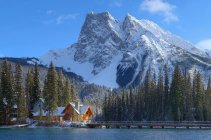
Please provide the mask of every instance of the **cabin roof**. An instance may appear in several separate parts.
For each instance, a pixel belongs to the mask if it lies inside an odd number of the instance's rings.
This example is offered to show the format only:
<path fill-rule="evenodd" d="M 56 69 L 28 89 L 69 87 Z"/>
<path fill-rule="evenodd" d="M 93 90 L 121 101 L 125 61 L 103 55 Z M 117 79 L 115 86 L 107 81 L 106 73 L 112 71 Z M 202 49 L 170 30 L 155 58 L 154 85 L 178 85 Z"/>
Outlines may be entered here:
<path fill-rule="evenodd" d="M 79 110 L 75 107 L 75 103 L 74 102 L 70 102 L 70 103 L 76 112 L 80 114 L 81 115 L 85 114 L 86 112 L 89 107 L 90 106 L 79 104 Z"/>
<path fill-rule="evenodd" d="M 65 108 L 66 107 L 58 107 L 57 110 L 50 116 L 62 116 L 65 114 L 62 113 Z M 43 111 L 42 109 L 42 116 L 48 116 L 49 112 L 50 111 Z M 39 111 L 34 113 L 33 112 L 33 116 L 40 116 L 40 112 Z"/>

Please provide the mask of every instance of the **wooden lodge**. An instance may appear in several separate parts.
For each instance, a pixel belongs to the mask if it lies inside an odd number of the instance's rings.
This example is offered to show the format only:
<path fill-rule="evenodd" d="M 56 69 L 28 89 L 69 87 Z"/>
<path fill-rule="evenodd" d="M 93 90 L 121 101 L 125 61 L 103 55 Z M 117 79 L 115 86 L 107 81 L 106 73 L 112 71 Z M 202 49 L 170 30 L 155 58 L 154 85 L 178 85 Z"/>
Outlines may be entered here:
<path fill-rule="evenodd" d="M 87 122 L 88 121 L 92 118 L 93 114 L 93 113 L 90 107 L 88 106 L 77 103 L 69 103 L 65 108 L 63 112 L 64 116 L 63 115 L 63 120 L 70 121 L 83 121 Z"/>
<path fill-rule="evenodd" d="M 33 119 L 36 120 L 44 121 L 48 120 L 53 121 L 65 121 L 82 122 L 87 122 L 92 119 L 93 115 L 94 115 L 92 110 L 89 106 L 81 104 L 78 102 L 74 103 L 72 102 L 68 104 L 64 107 L 58 107 L 56 111 L 51 113 L 47 111 L 44 111 L 43 106 L 44 108 L 44 101 L 45 100 L 41 99 L 35 104 L 33 112 Z"/>

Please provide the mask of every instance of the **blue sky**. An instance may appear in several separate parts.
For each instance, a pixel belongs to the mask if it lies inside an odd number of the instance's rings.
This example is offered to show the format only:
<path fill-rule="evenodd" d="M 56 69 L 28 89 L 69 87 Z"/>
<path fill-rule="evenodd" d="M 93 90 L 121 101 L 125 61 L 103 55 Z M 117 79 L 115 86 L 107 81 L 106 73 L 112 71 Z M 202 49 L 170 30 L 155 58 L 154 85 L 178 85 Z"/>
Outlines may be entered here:
<path fill-rule="evenodd" d="M 40 56 L 52 49 L 59 48 L 64 48 L 69 46 L 73 43 L 76 42 L 78 37 L 86 15 L 89 11 L 98 12 L 107 11 L 111 13 L 116 19 L 121 20 L 129 13 L 139 19 L 145 18 L 151 20 L 159 25 L 163 28 L 188 40 L 202 48 L 211 48 L 211 7 L 210 9 L 211 1 L 209 0 L 136 0 L 0 0 L 0 56 L 24 57 L 25 56 Z"/>

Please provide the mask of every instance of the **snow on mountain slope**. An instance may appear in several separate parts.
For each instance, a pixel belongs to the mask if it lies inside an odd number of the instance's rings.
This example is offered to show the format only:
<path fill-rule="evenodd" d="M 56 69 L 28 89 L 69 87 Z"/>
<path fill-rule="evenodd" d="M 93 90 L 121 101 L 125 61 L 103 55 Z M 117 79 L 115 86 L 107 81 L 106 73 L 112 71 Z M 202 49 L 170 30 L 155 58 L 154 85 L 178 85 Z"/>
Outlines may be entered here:
<path fill-rule="evenodd" d="M 114 88 L 119 86 L 123 87 L 131 85 L 138 86 L 144 79 L 146 71 L 150 68 L 153 73 L 157 74 L 162 71 L 165 64 L 169 64 L 169 72 L 172 73 L 175 65 L 179 64 L 191 73 L 196 69 L 202 72 L 205 77 L 210 74 L 211 64 L 211 60 L 205 52 L 198 49 L 190 43 L 175 35 L 162 29 L 156 24 L 148 20 L 143 19 L 139 20 L 128 14 L 123 21 L 119 21 L 114 18 L 107 12 L 102 13 L 91 13 L 87 14 L 84 24 L 82 27 L 77 43 L 76 43 L 65 49 L 62 49 L 51 51 L 47 54 L 39 58 L 42 64 L 48 65 L 52 60 L 56 66 L 62 67 L 68 71 L 70 71 L 82 76 L 88 82 L 106 86 Z"/>

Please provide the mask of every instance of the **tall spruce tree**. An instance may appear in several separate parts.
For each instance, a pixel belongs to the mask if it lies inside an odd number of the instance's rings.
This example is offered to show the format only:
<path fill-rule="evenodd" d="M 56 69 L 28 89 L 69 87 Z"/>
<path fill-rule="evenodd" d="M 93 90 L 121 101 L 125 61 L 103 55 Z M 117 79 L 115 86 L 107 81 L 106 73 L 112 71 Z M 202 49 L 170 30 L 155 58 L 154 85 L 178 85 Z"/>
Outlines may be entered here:
<path fill-rule="evenodd" d="M 195 80 L 197 81 L 195 81 L 196 87 L 195 103 L 195 116 L 196 120 L 201 121 L 205 120 L 204 119 L 203 112 L 203 85 L 201 75 L 199 72 L 196 74 Z"/>
<path fill-rule="evenodd" d="M 57 109 L 58 105 L 58 101 L 57 84 L 57 76 L 55 68 L 52 62 L 51 62 L 49 67 L 46 79 L 44 83 L 45 84 L 44 87 L 43 95 L 45 100 L 44 107 L 45 105 L 45 109 L 50 113 L 48 114 L 49 116 L 53 115 L 53 114 Z"/>
<path fill-rule="evenodd" d="M 38 65 L 39 64 L 35 63 L 33 74 L 33 88 L 31 98 L 31 105 L 33 105 L 38 101 L 41 96 L 40 84 L 39 75 L 39 70 Z"/>
<path fill-rule="evenodd" d="M 184 114 L 185 118 L 184 119 L 188 121 L 192 121 L 194 120 L 193 111 L 193 103 L 192 90 L 192 86 L 190 74 L 189 74 L 185 76 L 185 91 L 184 96 L 185 100 L 185 104 L 184 107 L 185 105 Z"/>
<path fill-rule="evenodd" d="M 210 77 L 209 77 L 207 86 L 205 98 L 206 105 L 207 115 L 206 113 L 207 116 L 206 117 L 208 121 L 211 121 L 211 81 Z"/>
<path fill-rule="evenodd" d="M 145 110 L 144 114 L 145 112 L 145 117 L 147 120 L 151 120 L 151 116 L 150 118 L 152 112 L 151 111 L 152 107 L 151 104 L 152 100 L 151 85 L 150 73 L 149 69 L 146 73 L 146 75 L 144 85 L 145 86 L 144 91 L 145 89 L 144 95 L 145 93 L 144 97 L 145 101 L 144 100 L 145 104 L 145 109 L 143 110 Z"/>
<path fill-rule="evenodd" d="M 179 66 L 177 65 L 175 68 L 172 81 L 171 86 L 170 95 L 171 93 L 171 109 L 173 117 L 173 120 L 176 121 L 181 121 L 183 117 L 182 115 L 183 109 L 183 91 L 182 74 Z"/>
<path fill-rule="evenodd" d="M 134 110 L 135 105 L 134 104 L 135 102 L 133 96 L 133 91 L 131 86 L 129 94 L 129 104 L 128 109 L 129 107 L 128 112 L 129 116 L 129 120 L 132 121 L 134 120 L 134 113 L 135 115 Z"/>
<path fill-rule="evenodd" d="M 165 79 L 164 84 L 164 118 L 163 118 L 165 121 L 165 117 L 168 115 L 169 111 L 169 76 L 167 63 L 166 65 L 165 63 L 164 70 Z"/>
<path fill-rule="evenodd" d="M 1 79 L 1 98 L 3 99 L 0 104 L 1 104 L 1 108 L 0 109 L 3 114 L 2 116 L 1 114 L 1 120 L 3 120 L 3 124 L 11 124 L 11 120 L 13 116 L 12 117 L 13 112 L 14 102 L 13 85 L 12 76 L 11 66 L 6 60 L 2 62 Z"/>
<path fill-rule="evenodd" d="M 72 79 L 71 89 L 70 100 L 72 102 L 77 102 L 77 98 L 75 93 L 75 89 L 74 82 Z"/>
<path fill-rule="evenodd" d="M 58 79 L 58 83 L 57 81 L 58 87 L 57 85 L 58 89 L 57 87 L 58 91 L 58 106 L 65 106 L 67 102 L 63 101 L 66 100 L 64 97 L 65 90 L 64 92 L 65 88 L 65 83 L 66 85 L 65 81 L 66 83 L 63 73 L 61 69 L 59 70 Z"/>
<path fill-rule="evenodd" d="M 1 79 L 0 82 L 0 125 L 3 125 L 4 123 L 4 113 L 3 115 L 4 111 L 4 107 L 3 96 L 1 90 Z"/>
<path fill-rule="evenodd" d="M 66 106 L 69 102 L 70 104 L 70 98 L 71 100 L 70 95 L 70 82 L 68 78 L 65 78 L 65 80 L 64 91 L 63 95 L 62 99 L 63 97 L 62 106 Z"/>
<path fill-rule="evenodd" d="M 26 99 L 26 98 L 22 84 L 23 80 L 22 82 L 22 68 L 18 63 L 16 66 L 15 76 L 14 89 L 16 97 L 17 113 L 17 120 L 20 122 L 24 121 L 26 119 L 27 115 Z"/>
<path fill-rule="evenodd" d="M 33 73 L 30 71 L 28 71 L 26 76 L 25 83 L 25 89 L 26 99 L 26 103 L 28 111 L 26 112 L 28 112 L 28 116 L 31 118 L 33 114 L 31 113 L 33 113 L 34 101 L 32 94 L 33 96 L 33 85 L 34 87 Z"/>
<path fill-rule="evenodd" d="M 121 118 L 122 116 L 121 121 L 126 121 L 127 118 L 126 117 L 127 113 L 126 115 L 126 94 L 124 88 L 122 92 L 121 105 L 121 111 L 122 113 Z"/>
<path fill-rule="evenodd" d="M 156 118 L 159 120 L 164 120 L 164 87 L 163 83 L 164 85 L 162 73 L 160 72 L 158 80 L 157 89 L 157 94 L 156 92 L 157 96 L 156 95 L 157 99 L 157 103 L 156 106 L 157 114 Z"/>

